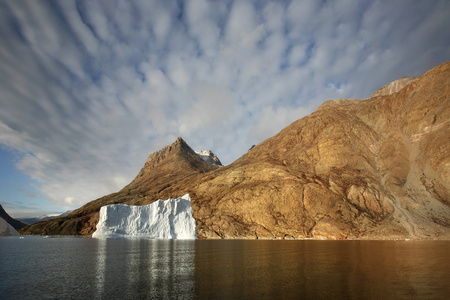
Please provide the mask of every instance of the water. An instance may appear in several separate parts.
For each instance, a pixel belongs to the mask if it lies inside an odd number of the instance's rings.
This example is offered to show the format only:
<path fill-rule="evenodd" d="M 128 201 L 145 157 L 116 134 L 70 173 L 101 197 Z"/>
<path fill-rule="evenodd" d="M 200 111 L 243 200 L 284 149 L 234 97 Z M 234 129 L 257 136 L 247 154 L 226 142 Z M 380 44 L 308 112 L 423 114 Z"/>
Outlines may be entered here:
<path fill-rule="evenodd" d="M 0 299 L 265 299 L 428 299 L 448 299 L 450 292 L 450 241 L 272 241 L 250 240 L 200 240 L 192 241 L 130 240 L 118 239 L 100 240 L 88 238 L 54 238 L 26 237 L 22 238 L 0 238 Z"/>

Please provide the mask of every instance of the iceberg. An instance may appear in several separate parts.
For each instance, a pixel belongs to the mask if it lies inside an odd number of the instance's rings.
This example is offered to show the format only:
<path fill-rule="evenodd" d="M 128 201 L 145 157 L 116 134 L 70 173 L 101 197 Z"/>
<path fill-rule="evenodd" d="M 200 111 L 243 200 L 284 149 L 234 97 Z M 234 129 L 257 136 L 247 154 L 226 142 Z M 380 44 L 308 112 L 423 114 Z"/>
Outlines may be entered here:
<path fill-rule="evenodd" d="M 20 234 L 16 231 L 14 227 L 1 217 L 0 218 L 0 236 L 19 236 Z"/>
<path fill-rule="evenodd" d="M 195 220 L 192 215 L 191 201 L 188 193 L 180 198 L 164 200 L 158 200 L 148 205 L 140 206 L 134 206 L 122 204 L 114 204 L 101 207 L 99 219 L 96 229 L 92 236 L 94 238 L 133 238 L 156 239 L 196 239 L 196 229 Z"/>

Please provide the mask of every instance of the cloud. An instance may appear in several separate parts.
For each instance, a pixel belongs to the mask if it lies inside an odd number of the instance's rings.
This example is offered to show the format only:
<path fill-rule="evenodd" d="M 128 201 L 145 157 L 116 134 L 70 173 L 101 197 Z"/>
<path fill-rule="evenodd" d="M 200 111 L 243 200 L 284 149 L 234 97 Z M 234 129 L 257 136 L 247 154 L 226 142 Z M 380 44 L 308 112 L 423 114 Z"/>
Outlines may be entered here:
<path fill-rule="evenodd" d="M 223 131 L 228 122 L 228 114 L 227 110 L 232 107 L 233 99 L 227 91 L 210 84 L 204 83 L 198 83 L 192 86 L 191 91 L 192 97 L 194 98 L 189 108 L 181 115 L 179 132 L 184 136 L 190 137 L 191 134 L 204 129 L 213 127 Z"/>
<path fill-rule="evenodd" d="M 428 69 L 449 59 L 448 51 L 450 43 L 448 36 L 450 3 L 443 1 L 424 2 L 372 1 L 211 1 L 203 0 L 181 1 L 69 1 L 36 3 L 3 0 L 0 11 L 0 133 L 0 143 L 23 154 L 15 166 L 41 184 L 38 190 L 56 205 L 75 207 L 121 188 L 133 178 L 149 154 L 172 142 L 178 135 L 182 135 L 192 147 L 213 149 L 224 163 L 230 163 L 256 144 L 276 133 L 287 125 L 311 112 L 325 100 L 340 98 L 365 98 L 378 88 L 399 77 L 420 75 Z"/>

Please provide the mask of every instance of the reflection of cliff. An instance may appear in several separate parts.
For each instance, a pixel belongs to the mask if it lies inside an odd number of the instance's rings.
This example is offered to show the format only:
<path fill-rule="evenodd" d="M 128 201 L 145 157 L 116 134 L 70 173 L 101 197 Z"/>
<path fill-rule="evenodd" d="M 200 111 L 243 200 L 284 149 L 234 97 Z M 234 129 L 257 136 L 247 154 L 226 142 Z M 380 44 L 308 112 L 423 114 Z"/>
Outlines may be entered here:
<path fill-rule="evenodd" d="M 312 114 L 294 122 L 279 133 L 256 146 L 230 165 L 222 167 L 204 162 L 180 137 L 171 145 L 151 155 L 135 179 L 121 191 L 95 200 L 74 211 L 68 217 L 29 226 L 22 231 L 28 234 L 92 234 L 98 221 L 98 213 L 101 206 L 114 203 L 141 205 L 148 204 L 160 199 L 174 198 L 189 193 L 192 200 L 193 216 L 196 220 L 197 236 L 203 238 L 311 238 L 323 239 L 370 238 L 450 238 L 450 139 L 450 61 L 432 69 L 422 76 L 414 79 L 409 78 L 384 87 L 370 98 L 363 100 L 344 99 L 325 102 Z"/>
<path fill-rule="evenodd" d="M 446 254 L 448 241 L 412 241 L 408 242 L 400 241 L 255 241 L 248 240 L 212 241 L 197 240 L 196 244 L 195 267 L 195 291 L 197 299 L 212 299 L 218 297 L 228 299 L 373 299 L 444 298 L 449 291 L 445 279 L 448 270 L 444 267 L 448 262 Z"/>

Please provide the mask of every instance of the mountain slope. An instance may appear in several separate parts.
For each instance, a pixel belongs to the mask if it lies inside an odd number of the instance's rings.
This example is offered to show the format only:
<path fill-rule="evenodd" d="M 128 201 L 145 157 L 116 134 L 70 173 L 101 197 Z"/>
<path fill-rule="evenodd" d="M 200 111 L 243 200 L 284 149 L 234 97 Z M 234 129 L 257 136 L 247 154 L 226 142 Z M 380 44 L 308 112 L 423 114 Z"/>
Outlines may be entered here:
<path fill-rule="evenodd" d="M 25 228 L 22 232 L 35 234 L 62 233 L 92 234 L 98 217 L 98 210 L 103 205 L 114 203 L 147 204 L 157 200 L 176 197 L 189 193 L 191 197 L 193 214 L 196 221 L 198 238 L 450 238 L 450 63 L 445 63 L 416 78 L 408 78 L 384 87 L 365 100 L 344 99 L 326 102 L 312 114 L 296 121 L 271 138 L 254 147 L 230 165 L 221 168 L 204 163 L 180 138 L 172 145 L 151 155 L 143 169 L 133 181 L 121 191 L 90 202 L 64 219 Z"/>

